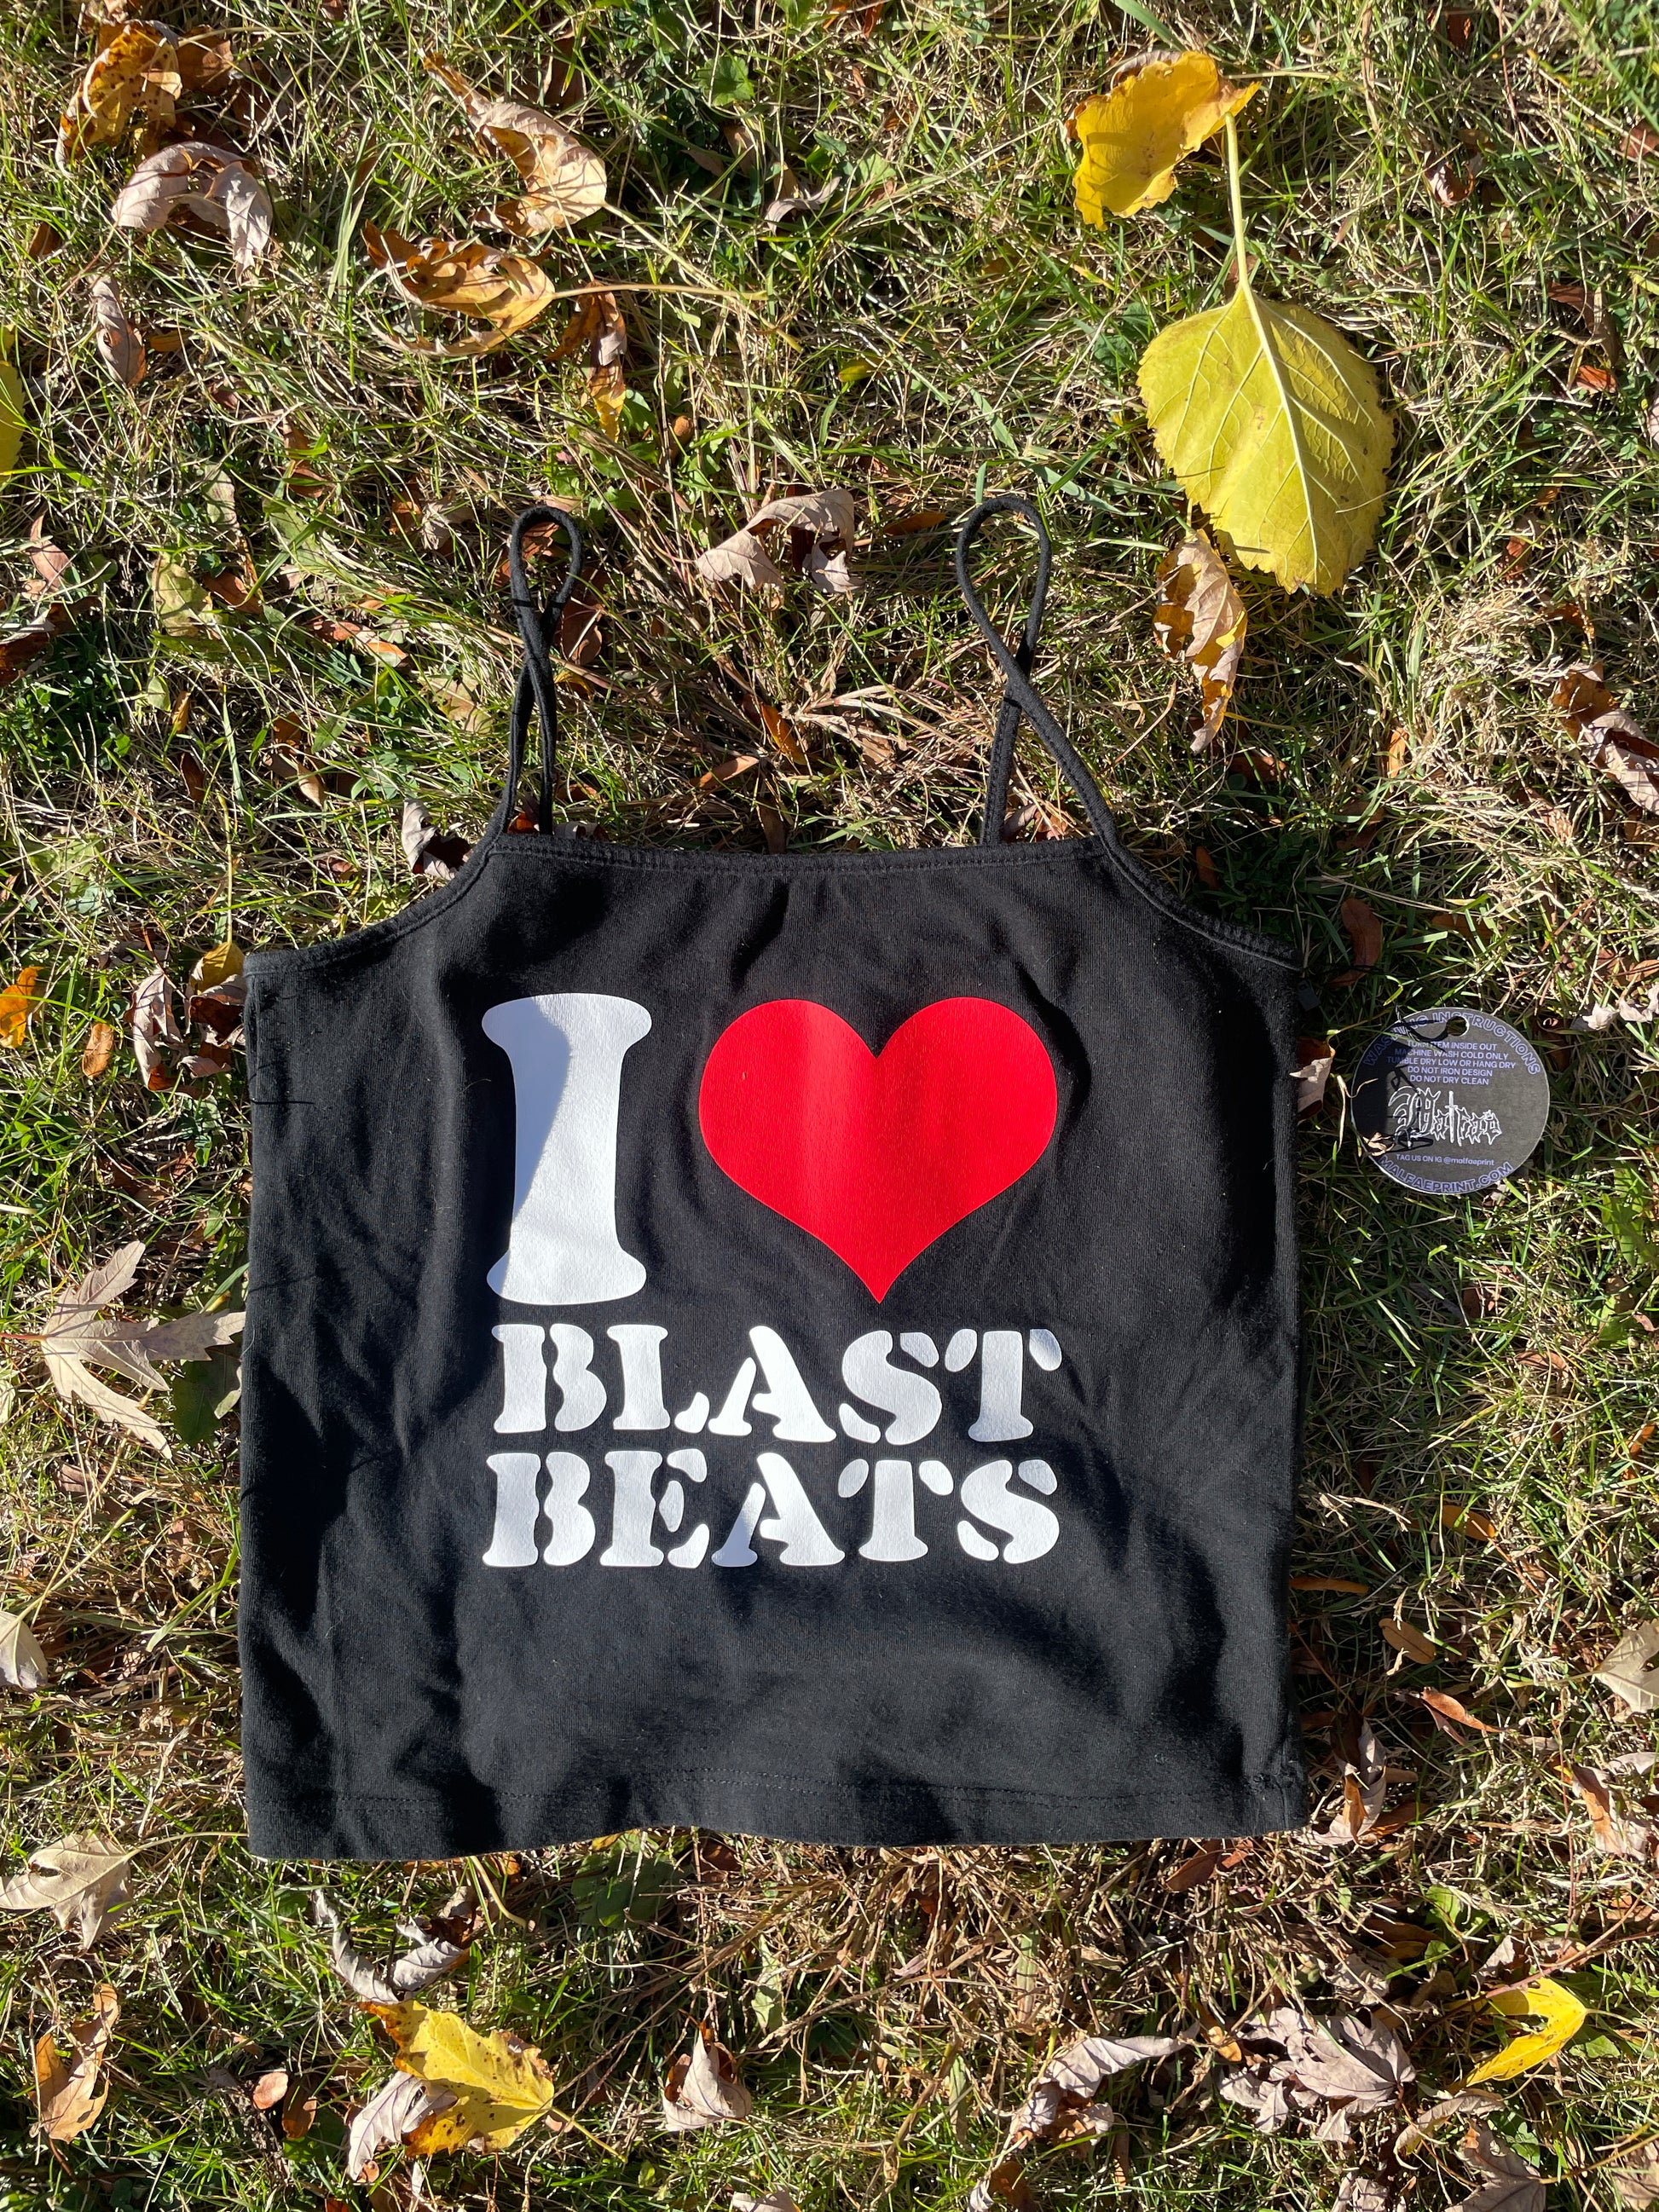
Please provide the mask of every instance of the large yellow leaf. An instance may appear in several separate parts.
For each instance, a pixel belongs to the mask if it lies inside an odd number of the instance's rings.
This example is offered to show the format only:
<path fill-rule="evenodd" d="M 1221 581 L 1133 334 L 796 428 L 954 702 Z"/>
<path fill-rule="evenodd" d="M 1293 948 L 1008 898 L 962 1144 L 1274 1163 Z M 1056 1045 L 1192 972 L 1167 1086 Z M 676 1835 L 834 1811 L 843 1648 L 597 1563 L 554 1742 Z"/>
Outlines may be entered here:
<path fill-rule="evenodd" d="M 1583 2026 L 1589 2014 L 1586 2008 L 1568 1988 L 1547 1978 L 1519 1990 L 1498 1992 L 1490 2000 L 1497 2011 L 1513 2018 L 1536 2016 L 1547 2023 L 1541 2029 L 1516 2035 L 1498 2053 L 1468 2075 L 1465 2087 L 1491 2081 L 1512 2079 L 1552 2059 Z"/>
<path fill-rule="evenodd" d="M 16 467 L 26 424 L 22 384 L 14 363 L 0 358 L 0 479 L 11 473 Z"/>
<path fill-rule="evenodd" d="M 1230 84 L 1207 54 L 1193 52 L 1155 59 L 1121 80 L 1109 94 L 1088 99 L 1079 108 L 1073 124 L 1084 155 L 1073 180 L 1078 209 L 1085 222 L 1103 228 L 1107 210 L 1121 218 L 1145 210 L 1167 199 L 1174 189 L 1176 167 L 1183 155 L 1194 150 L 1243 108 L 1260 87 Z"/>
<path fill-rule="evenodd" d="M 1375 371 L 1334 328 L 1307 311 L 1261 299 L 1243 283 L 1228 304 L 1174 324 L 1154 338 L 1141 359 L 1139 379 L 1159 452 L 1179 479 L 1188 499 L 1202 508 L 1244 563 L 1270 571 L 1287 590 L 1305 583 L 1319 592 L 1333 593 L 1371 544 L 1385 488 L 1394 424 L 1380 405 Z"/>
<path fill-rule="evenodd" d="M 422 2118 L 407 2139 L 422 2155 L 475 2143 L 495 2151 L 505 2148 L 550 2108 L 554 2095 L 553 2081 L 538 2051 L 499 2029 L 488 2037 L 478 2034 L 455 2014 L 408 2002 L 396 2006 L 373 2005 L 369 2008 L 386 2026 L 398 2046 L 397 2067 L 434 2089 L 446 2092 L 456 2100 Z"/>
<path fill-rule="evenodd" d="M 537 262 L 474 241 L 461 242 L 435 238 L 411 240 L 368 222 L 364 227 L 364 240 L 371 260 L 406 300 L 424 309 L 453 313 L 489 322 L 493 327 L 487 337 L 436 341 L 407 337 L 398 341 L 409 350 L 447 356 L 476 356 L 493 350 L 532 323 L 554 301 L 552 279 Z"/>

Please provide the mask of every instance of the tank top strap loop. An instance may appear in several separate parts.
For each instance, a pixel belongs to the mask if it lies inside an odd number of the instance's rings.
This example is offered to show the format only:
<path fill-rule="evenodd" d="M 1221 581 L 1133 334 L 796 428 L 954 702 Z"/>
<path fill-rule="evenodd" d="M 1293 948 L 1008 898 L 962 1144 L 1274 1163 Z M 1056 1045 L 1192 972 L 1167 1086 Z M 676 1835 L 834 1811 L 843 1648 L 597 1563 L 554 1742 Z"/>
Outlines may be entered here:
<path fill-rule="evenodd" d="M 510 715 L 507 777 L 499 817 L 503 828 L 514 819 L 532 705 L 538 714 L 540 738 L 541 773 L 537 811 L 537 830 L 545 835 L 552 830 L 552 798 L 557 735 L 557 693 L 550 647 L 557 639 L 560 617 L 580 574 L 583 547 L 574 519 L 560 508 L 540 503 L 519 514 L 513 525 L 507 549 L 511 602 L 523 647 L 523 659 Z M 562 584 L 542 608 L 538 606 L 530 586 L 524 544 L 527 532 L 548 524 L 556 525 L 568 544 L 569 557 Z"/>
<path fill-rule="evenodd" d="M 992 846 L 1002 841 L 1014 745 L 1022 717 L 1031 725 L 1074 788 L 1097 834 L 1108 842 L 1115 841 L 1115 823 L 1092 777 L 1030 681 L 1052 562 L 1052 545 L 1036 505 L 1022 493 L 1002 493 L 982 501 L 963 521 L 957 534 L 955 550 L 956 575 L 963 598 L 1005 678 L 1005 691 L 994 738 L 981 843 Z M 1005 512 L 1018 514 L 1033 528 L 1038 542 L 1037 571 L 1019 645 L 1012 650 L 992 623 L 969 579 L 969 556 L 972 543 L 988 520 Z"/>

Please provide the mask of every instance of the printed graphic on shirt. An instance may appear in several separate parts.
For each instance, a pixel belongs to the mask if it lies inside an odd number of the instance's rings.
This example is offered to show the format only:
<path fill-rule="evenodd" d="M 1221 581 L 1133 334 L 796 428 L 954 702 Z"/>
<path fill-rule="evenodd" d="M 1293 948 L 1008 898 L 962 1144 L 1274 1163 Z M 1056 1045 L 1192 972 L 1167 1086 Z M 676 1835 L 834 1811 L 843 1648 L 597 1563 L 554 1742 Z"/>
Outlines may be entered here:
<path fill-rule="evenodd" d="M 1056 1117 L 1056 1085 L 1048 1054 L 1030 1025 L 1004 1005 L 962 996 L 933 1003 L 908 1018 L 878 1054 L 830 1009 L 805 1000 L 773 1000 L 741 1015 L 720 1036 L 706 1064 L 698 1102 L 701 1130 L 712 1158 L 743 1191 L 830 1248 L 881 1302 L 898 1274 L 946 1231 L 1024 1176 L 1046 1149 Z"/>
<path fill-rule="evenodd" d="M 1034 1435 L 1024 1403 L 1028 1368 L 1053 1376 L 1063 1358 L 1053 1330 L 957 1327 L 939 1341 L 924 1331 L 867 1330 L 844 1347 L 838 1366 L 845 1396 L 821 1407 L 793 1349 L 778 1329 L 757 1322 L 732 1375 L 665 1380 L 666 1328 L 646 1319 L 611 1324 L 602 1343 L 574 1320 L 497 1323 L 501 1366 L 498 1435 L 557 1437 L 562 1447 L 493 1452 L 493 1521 L 483 1565 L 648 1568 L 831 1567 L 856 1556 L 887 1566 L 918 1561 L 941 1540 L 977 1562 L 1018 1565 L 1044 1558 L 1060 1539 L 1056 1475 L 1046 1459 L 983 1455 Z M 1031 1024 L 997 1001 L 960 996 L 921 1007 L 876 1051 L 832 1010 L 806 1000 L 770 1001 L 734 1019 L 709 1053 L 696 1101 L 703 1140 L 743 1203 L 758 1201 L 853 1272 L 878 1303 L 919 1254 L 1028 1174 L 1050 1142 L 1058 1109 L 1054 1067 Z M 515 1104 L 514 1196 L 507 1250 L 487 1279 L 502 1300 L 525 1307 L 592 1306 L 635 1296 L 648 1273 L 617 1236 L 618 1134 L 626 1055 L 653 1028 L 643 1005 L 602 994 L 566 993 L 519 998 L 489 1009 L 482 1027 L 511 1063 Z M 566 1449 L 563 1440 L 605 1429 L 618 1438 L 659 1433 L 665 1448 Z M 695 1494 L 709 1515 L 682 1532 Z"/>

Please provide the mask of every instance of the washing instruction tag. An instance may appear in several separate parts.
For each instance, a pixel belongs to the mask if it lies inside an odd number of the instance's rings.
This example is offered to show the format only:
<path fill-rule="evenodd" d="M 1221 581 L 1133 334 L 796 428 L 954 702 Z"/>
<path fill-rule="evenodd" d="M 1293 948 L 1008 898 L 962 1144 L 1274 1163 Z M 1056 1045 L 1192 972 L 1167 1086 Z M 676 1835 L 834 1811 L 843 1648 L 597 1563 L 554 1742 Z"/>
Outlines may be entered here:
<path fill-rule="evenodd" d="M 1515 1029 L 1493 1016 L 1467 1008 L 1439 1007 L 1404 1017 L 1369 1045 L 1358 1066 L 1352 1094 L 1356 1124 L 1363 1146 L 1383 1173 L 1409 1188 L 1427 1195 L 1462 1195 L 1486 1188 L 1514 1173 L 1534 1151 L 1543 1132 L 1551 1103 L 1547 1074 L 1537 1053 Z"/>

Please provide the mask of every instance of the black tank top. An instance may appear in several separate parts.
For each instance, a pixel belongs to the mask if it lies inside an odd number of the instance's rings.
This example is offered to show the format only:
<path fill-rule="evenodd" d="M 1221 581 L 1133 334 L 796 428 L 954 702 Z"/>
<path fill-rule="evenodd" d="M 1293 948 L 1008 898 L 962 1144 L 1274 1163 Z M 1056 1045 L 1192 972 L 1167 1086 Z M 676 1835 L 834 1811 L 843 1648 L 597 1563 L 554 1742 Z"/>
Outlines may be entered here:
<path fill-rule="evenodd" d="M 1194 912 L 1123 848 L 1096 786 L 1029 682 L 1050 556 L 1033 508 L 1011 495 L 977 508 L 957 540 L 958 580 L 1007 682 L 977 847 L 775 856 L 619 847 L 554 826 L 552 637 L 581 551 L 568 519 L 536 508 L 513 532 L 512 591 L 526 646 L 501 805 L 452 884 L 347 939 L 248 961 L 254 1195 L 243 1398 L 241 1641 L 247 1798 L 252 1847 L 266 1856 L 434 1858 L 674 1824 L 842 1843 L 1060 1841 L 1268 1832 L 1304 1819 L 1304 1782 L 1286 1687 L 1285 1583 L 1299 1410 L 1291 1074 L 1297 963 L 1286 946 Z M 995 635 L 968 578 L 967 547 L 988 514 L 1013 509 L 1039 530 L 1038 580 L 1018 653 Z M 1076 787 L 1094 835 L 1033 845 L 1000 842 L 1012 748 L 1023 715 Z M 565 592 L 538 612 L 521 554 L 526 525 L 552 522 L 572 544 Z M 511 830 L 532 707 L 542 732 L 537 834 Z"/>

